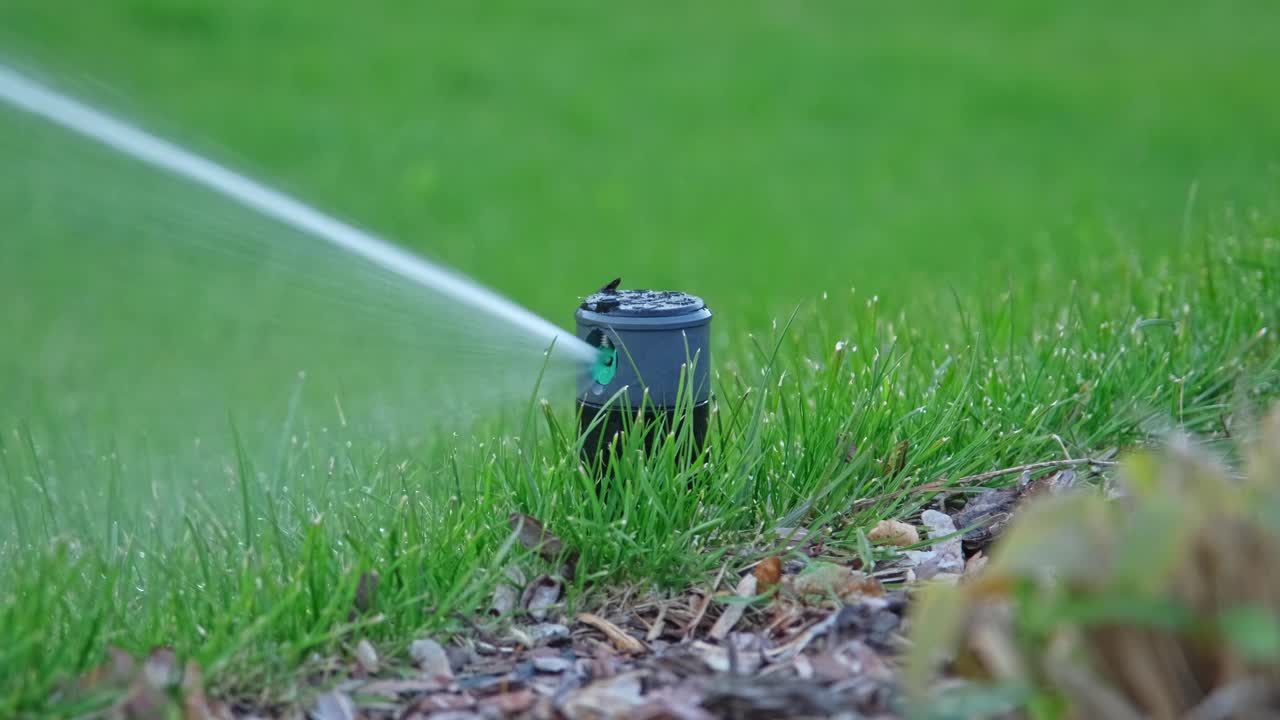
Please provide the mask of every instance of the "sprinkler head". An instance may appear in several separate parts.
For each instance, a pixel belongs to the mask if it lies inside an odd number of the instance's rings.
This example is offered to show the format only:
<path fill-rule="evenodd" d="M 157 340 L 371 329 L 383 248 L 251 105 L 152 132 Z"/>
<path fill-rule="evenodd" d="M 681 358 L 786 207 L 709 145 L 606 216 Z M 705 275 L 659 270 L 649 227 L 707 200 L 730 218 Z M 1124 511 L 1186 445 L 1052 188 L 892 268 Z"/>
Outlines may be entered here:
<path fill-rule="evenodd" d="M 645 426 L 655 425 L 665 430 L 676 429 L 677 423 L 690 422 L 695 451 L 700 450 L 705 438 L 710 400 L 710 362 L 709 325 L 712 314 L 702 299 L 684 292 L 617 289 L 621 280 L 615 280 L 584 300 L 575 314 L 577 336 L 597 349 L 596 359 L 579 383 L 580 432 L 584 438 L 583 454 L 590 467 L 605 467 L 610 443 L 623 430 L 634 425 L 638 416 Z M 645 439 L 650 448 L 655 432 Z"/>

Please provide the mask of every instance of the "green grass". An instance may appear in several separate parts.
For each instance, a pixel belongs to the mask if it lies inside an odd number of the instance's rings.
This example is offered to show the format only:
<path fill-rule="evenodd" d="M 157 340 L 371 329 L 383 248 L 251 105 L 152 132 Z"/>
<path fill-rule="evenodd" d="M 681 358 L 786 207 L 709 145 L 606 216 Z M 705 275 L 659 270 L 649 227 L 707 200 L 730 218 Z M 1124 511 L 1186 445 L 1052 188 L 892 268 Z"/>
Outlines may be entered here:
<path fill-rule="evenodd" d="M 541 566 L 509 543 L 508 512 L 531 513 L 583 554 L 569 602 L 590 605 L 620 581 L 674 590 L 713 574 L 740 547 L 768 551 L 773 526 L 826 527 L 832 548 L 857 552 L 868 523 L 912 509 L 922 498 L 887 500 L 855 513 L 851 502 L 931 480 L 1133 444 L 1170 421 L 1213 437 L 1239 409 L 1277 395 L 1279 100 L 1266 82 L 1280 19 L 1267 3 L 1075 4 L 1069 11 L 993 4 L 980 16 L 947 6 L 893 10 L 846 3 L 656 6 L 405 5 L 356 10 L 337 4 L 139 0 L 81 5 L 12 0 L 0 10 L 0 46 L 61 76 L 84 70 L 124 91 L 108 103 L 241 164 L 477 277 L 549 317 L 566 320 L 578 296 L 620 273 L 633 285 L 681 287 L 705 295 L 715 310 L 716 407 L 706 457 L 688 494 L 677 441 L 643 459 L 625 452 L 607 505 L 577 463 L 568 404 L 520 401 L 483 418 L 474 435 L 376 438 L 332 422 L 328 392 L 282 381 L 266 388 L 257 366 L 232 367 L 259 404 L 220 406 L 208 449 L 194 458 L 140 448 L 127 423 L 69 419 L 56 411 L 62 377 L 151 410 L 165 405 L 142 389 L 180 385 L 184 367 L 160 339 L 128 332 L 130 312 L 104 313 L 93 337 L 130 339 L 104 348 L 113 365 L 52 372 L 47 333 L 76 334 L 74 297 L 97 277 L 70 237 L 126 242 L 129 224 L 69 222 L 33 188 L 9 199 L 0 249 L 25 261 L 0 263 L 5 341 L 0 356 L 0 431 L 0 715 L 75 712 L 78 699 L 58 689 L 116 645 L 140 652 L 164 644 L 199 660 L 221 691 L 289 697 L 300 665 L 366 637 L 399 654 L 417 632 L 462 630 L 508 561 Z M 193 277 L 175 256 L 136 276 L 122 302 L 181 296 Z M 350 614 L 361 573 L 381 576 L 374 609 Z M 374 381 L 383 367 L 354 345 L 333 352 Z M 232 318 L 210 337 L 262 349 Z M 905 466 L 886 473 L 884 460 L 906 440 Z M 367 397 L 352 418 L 379 410 Z M 165 418 L 185 431 L 186 414 Z"/>

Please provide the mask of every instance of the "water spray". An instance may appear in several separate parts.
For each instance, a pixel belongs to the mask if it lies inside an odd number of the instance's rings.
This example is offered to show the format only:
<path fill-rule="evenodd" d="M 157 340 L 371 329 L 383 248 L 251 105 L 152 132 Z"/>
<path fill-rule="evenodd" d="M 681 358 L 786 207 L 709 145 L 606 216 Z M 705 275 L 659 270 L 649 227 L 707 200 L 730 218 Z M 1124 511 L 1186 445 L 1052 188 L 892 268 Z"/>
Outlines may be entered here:
<path fill-rule="evenodd" d="M 261 214 L 338 247 L 382 269 L 510 323 L 582 363 L 594 362 L 596 350 L 539 316 L 467 278 L 435 265 L 366 231 L 332 217 L 288 195 L 77 100 L 49 88 L 0 63 L 0 101 L 48 121 L 148 165 L 207 188 Z"/>
<path fill-rule="evenodd" d="M 637 420 L 664 429 L 673 429 L 678 422 L 690 422 L 695 451 L 701 448 L 705 438 L 710 404 L 710 363 L 709 326 L 712 314 L 702 299 L 680 291 L 618 290 L 618 279 L 585 299 L 575 314 L 578 337 L 595 350 L 595 360 L 580 383 L 578 402 L 584 457 L 591 466 L 607 460 L 608 447 L 617 435 Z"/>

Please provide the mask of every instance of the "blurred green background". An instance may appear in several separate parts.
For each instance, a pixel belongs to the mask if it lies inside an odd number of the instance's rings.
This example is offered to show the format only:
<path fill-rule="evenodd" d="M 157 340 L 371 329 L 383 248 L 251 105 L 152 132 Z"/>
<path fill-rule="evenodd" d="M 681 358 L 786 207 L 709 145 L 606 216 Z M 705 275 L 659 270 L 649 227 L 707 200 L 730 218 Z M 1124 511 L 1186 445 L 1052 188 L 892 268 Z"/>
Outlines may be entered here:
<path fill-rule="evenodd" d="M 566 325 L 577 297 L 619 274 L 632 286 L 672 286 L 704 294 L 733 327 L 746 329 L 821 292 L 856 286 L 903 299 L 927 286 L 1001 287 L 1029 261 L 1058 263 L 1067 279 L 1078 256 L 1136 244 L 1158 255 L 1180 236 L 1193 185 L 1197 211 L 1275 206 L 1280 179 L 1280 10 L 1272 0 L 1197 2 L 947 3 L 771 2 L 323 2 L 315 0 L 5 0 L 0 6 L 0 48 L 13 59 L 77 82 L 131 117 L 275 181 L 317 203 L 452 265 Z"/>

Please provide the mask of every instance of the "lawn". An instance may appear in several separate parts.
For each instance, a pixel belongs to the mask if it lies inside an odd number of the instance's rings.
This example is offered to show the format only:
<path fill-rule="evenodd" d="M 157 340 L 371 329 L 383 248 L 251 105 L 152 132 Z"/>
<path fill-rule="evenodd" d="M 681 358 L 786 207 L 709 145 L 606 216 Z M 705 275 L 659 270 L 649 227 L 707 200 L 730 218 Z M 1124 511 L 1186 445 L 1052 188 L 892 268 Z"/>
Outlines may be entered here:
<path fill-rule="evenodd" d="M 464 272 L 564 326 L 581 296 L 620 274 L 627 285 L 680 288 L 704 296 L 713 309 L 717 404 L 706 462 L 691 494 L 673 448 L 618 463 L 617 497 L 603 504 L 574 458 L 570 390 L 555 371 L 533 397 L 542 355 L 501 327 L 367 276 L 268 225 L 0 109 L 0 210 L 0 422 L 0 716 L 77 712 L 93 701 L 59 690 L 117 646 L 139 653 L 163 644 L 199 661 L 221 693 L 289 698 L 300 667 L 366 638 L 393 655 L 418 633 L 463 631 L 510 562 L 545 569 L 508 542 L 510 511 L 537 516 L 582 555 L 567 601 L 588 608 L 622 584 L 671 592 L 770 550 L 773 526 L 826 527 L 833 547 L 857 550 L 869 524 L 917 509 L 928 496 L 888 494 L 923 482 L 1135 445 L 1178 423 L 1211 437 L 1278 393 L 1280 101 L 1268 79 L 1277 69 L 1280 16 L 1268 2 L 1076 3 L 1058 9 L 1008 2 L 976 8 L 824 2 L 599 5 L 588 3 L 373 3 L 152 0 L 88 3 L 9 0 L 0 9 L 0 56 Z M 361 575 L 382 577 L 375 607 L 351 614 Z M 192 374 L 217 352 L 217 373 Z"/>

